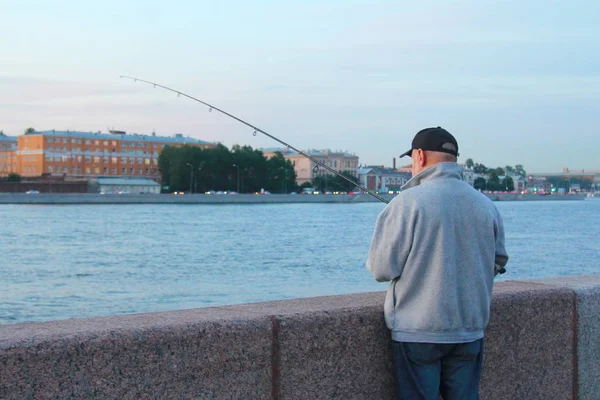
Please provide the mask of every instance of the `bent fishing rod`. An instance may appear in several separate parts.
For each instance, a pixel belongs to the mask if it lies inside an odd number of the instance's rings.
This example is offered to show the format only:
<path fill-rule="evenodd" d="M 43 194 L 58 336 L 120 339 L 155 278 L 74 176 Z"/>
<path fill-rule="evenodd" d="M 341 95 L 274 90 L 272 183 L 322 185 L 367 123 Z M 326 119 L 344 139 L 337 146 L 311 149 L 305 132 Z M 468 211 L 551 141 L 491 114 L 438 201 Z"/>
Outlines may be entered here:
<path fill-rule="evenodd" d="M 295 151 L 315 163 L 314 172 L 318 171 L 319 167 L 321 167 L 339 177 L 354 185 L 370 195 L 387 204 L 390 202 L 371 190 L 352 180 L 301 150 L 300 150 L 255 126 L 221 109 L 192 96 L 169 87 L 156 83 L 134 77 L 121 75 L 120 78 L 130 79 L 136 82 L 141 82 L 170 91 L 176 93 L 178 97 L 183 96 L 200 103 L 208 107 L 210 112 L 213 110 L 217 111 L 255 130 L 252 135 L 256 136 L 257 132 L 259 132 L 276 141 L 286 147 Z"/>

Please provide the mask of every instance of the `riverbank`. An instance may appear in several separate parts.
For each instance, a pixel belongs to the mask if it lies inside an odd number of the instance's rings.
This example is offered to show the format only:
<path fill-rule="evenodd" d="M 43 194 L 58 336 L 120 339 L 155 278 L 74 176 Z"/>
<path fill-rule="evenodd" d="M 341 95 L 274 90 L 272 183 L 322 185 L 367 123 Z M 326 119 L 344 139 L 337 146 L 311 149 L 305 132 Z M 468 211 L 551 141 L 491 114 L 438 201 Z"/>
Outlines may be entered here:
<path fill-rule="evenodd" d="M 203 194 L 185 195 L 161 194 L 153 195 L 149 194 L 139 195 L 129 194 L 125 195 L 79 194 L 81 193 L 63 194 L 56 193 L 48 194 L 37 194 L 9 193 L 0 195 L 0 204 L 50 204 L 54 205 L 67 204 L 259 204 L 288 203 L 353 203 L 378 202 L 379 200 L 367 194 L 329 195 L 322 194 L 318 195 L 286 195 L 282 194 L 260 195 L 249 194 L 233 195 L 207 195 Z M 544 201 L 567 200 L 584 200 L 584 196 L 574 195 L 544 195 L 522 194 L 501 194 L 485 194 L 494 201 Z M 396 195 L 380 195 L 387 200 L 392 200 Z"/>

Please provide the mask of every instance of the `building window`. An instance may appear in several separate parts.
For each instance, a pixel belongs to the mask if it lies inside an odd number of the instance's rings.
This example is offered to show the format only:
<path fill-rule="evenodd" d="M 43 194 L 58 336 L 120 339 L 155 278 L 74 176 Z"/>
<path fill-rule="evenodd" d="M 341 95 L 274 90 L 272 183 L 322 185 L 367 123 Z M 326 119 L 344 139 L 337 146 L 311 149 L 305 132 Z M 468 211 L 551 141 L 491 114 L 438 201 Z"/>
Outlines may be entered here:
<path fill-rule="evenodd" d="M 129 172 L 130 170 L 130 174 L 134 174 L 134 168 L 130 168 Z"/>
<path fill-rule="evenodd" d="M 138 158 L 137 160 L 137 164 L 142 164 L 143 163 L 143 159 L 142 158 Z"/>
<path fill-rule="evenodd" d="M 117 168 L 112 168 L 112 174 L 115 175 L 117 174 Z"/>
<path fill-rule="evenodd" d="M 49 166 L 48 168 L 48 172 L 51 173 L 55 172 L 54 171 L 53 166 Z"/>
<path fill-rule="evenodd" d="M 142 175 L 140 174 L 142 174 L 142 170 L 140 167 L 138 170 L 138 174 Z"/>
<path fill-rule="evenodd" d="M 147 167 L 145 170 L 145 174 L 149 174 L 149 170 Z"/>
<path fill-rule="evenodd" d="M 118 162 L 118 158 L 116 157 L 112 157 L 111 159 L 111 163 L 117 164 L 116 163 Z"/>
<path fill-rule="evenodd" d="M 105 156 L 104 158 L 103 156 L 103 163 L 108 163 L 109 161 L 109 157 Z"/>
<path fill-rule="evenodd" d="M 85 156 L 85 160 L 86 162 L 90 162 L 91 161 L 91 157 L 89 156 Z"/>
<path fill-rule="evenodd" d="M 121 159 L 121 163 L 123 164 L 127 164 L 127 159 L 126 157 L 122 157 Z"/>
<path fill-rule="evenodd" d="M 99 174 L 99 167 L 95 167 L 94 169 L 94 173 L 97 174 Z"/>
<path fill-rule="evenodd" d="M 147 159 L 144 160 L 144 162 L 146 165 L 150 165 L 151 160 L 147 158 Z"/>
<path fill-rule="evenodd" d="M 86 167 L 85 169 L 85 173 L 88 174 L 90 174 L 91 171 L 89 167 Z"/>
<path fill-rule="evenodd" d="M 129 158 L 129 164 L 135 164 L 135 159 L 133 158 Z"/>
<path fill-rule="evenodd" d="M 126 174 L 127 169 L 126 168 L 122 168 L 121 172 L 123 173 L 121 174 Z"/>
<path fill-rule="evenodd" d="M 106 174 L 108 173 L 108 168 L 105 167 L 103 170 L 103 173 Z"/>
<path fill-rule="evenodd" d="M 94 159 L 94 163 L 100 163 L 100 158 L 99 156 L 95 156 Z"/>
<path fill-rule="evenodd" d="M 54 139 L 52 138 L 48 138 L 48 143 L 53 143 L 54 141 Z"/>
<path fill-rule="evenodd" d="M 63 167 L 63 173 L 68 173 L 68 167 Z"/>

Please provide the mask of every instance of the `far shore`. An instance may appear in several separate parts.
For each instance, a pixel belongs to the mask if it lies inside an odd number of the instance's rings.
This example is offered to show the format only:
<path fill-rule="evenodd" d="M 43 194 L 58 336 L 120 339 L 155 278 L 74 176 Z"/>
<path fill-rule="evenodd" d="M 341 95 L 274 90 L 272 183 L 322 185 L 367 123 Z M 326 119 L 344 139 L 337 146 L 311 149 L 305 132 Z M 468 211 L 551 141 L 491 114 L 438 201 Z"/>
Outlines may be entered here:
<path fill-rule="evenodd" d="M 113 194 L 105 195 L 99 194 L 77 193 L 62 194 L 56 193 L 26 194 L 22 193 L 0 193 L 0 204 L 43 204 L 50 205 L 73 204 L 199 204 L 261 204 L 284 203 L 353 203 L 376 202 L 381 201 L 368 194 L 325 195 L 327 194 L 309 195 L 272 194 L 266 195 L 246 194 L 226 195 L 187 194 L 183 195 L 165 194 L 133 194 L 117 195 Z M 501 193 L 495 194 L 490 193 L 485 195 L 494 201 L 551 201 L 584 200 L 584 195 L 546 195 Z M 384 194 L 380 196 L 387 200 L 392 200 L 396 195 Z"/>

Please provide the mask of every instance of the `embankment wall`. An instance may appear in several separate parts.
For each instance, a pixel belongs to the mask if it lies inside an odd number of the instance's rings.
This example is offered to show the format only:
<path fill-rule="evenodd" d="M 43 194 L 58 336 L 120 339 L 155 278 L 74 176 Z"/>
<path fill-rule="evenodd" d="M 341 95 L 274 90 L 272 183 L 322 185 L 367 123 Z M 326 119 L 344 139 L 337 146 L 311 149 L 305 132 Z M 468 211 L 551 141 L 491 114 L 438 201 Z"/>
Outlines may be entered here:
<path fill-rule="evenodd" d="M 389 334 L 384 324 L 382 308 L 384 293 L 364 293 L 178 311 L 0 326 L 0 399 L 96 398 L 101 399 L 394 399 L 394 384 Z M 486 332 L 486 351 L 481 393 L 483 399 L 598 399 L 600 388 L 600 275 L 530 281 L 507 281 L 495 285 L 490 324 Z"/>
<path fill-rule="evenodd" d="M 45 193 L 35 194 L 16 193 L 8 194 L 0 193 L 0 204 L 132 204 L 262 204 L 285 203 L 350 203 L 379 202 L 379 200 L 369 194 L 337 195 L 287 195 L 283 194 L 265 195 L 244 194 L 240 195 L 207 195 L 203 194 L 183 195 L 162 194 L 158 195 L 152 194 L 137 195 L 133 194 L 122 195 L 112 194 L 107 195 L 70 193 L 58 194 Z M 576 195 L 555 195 L 551 196 L 511 194 L 485 194 L 494 201 L 537 201 L 560 200 L 584 200 L 584 196 Z M 389 201 L 396 196 L 386 194 L 380 196 Z"/>

